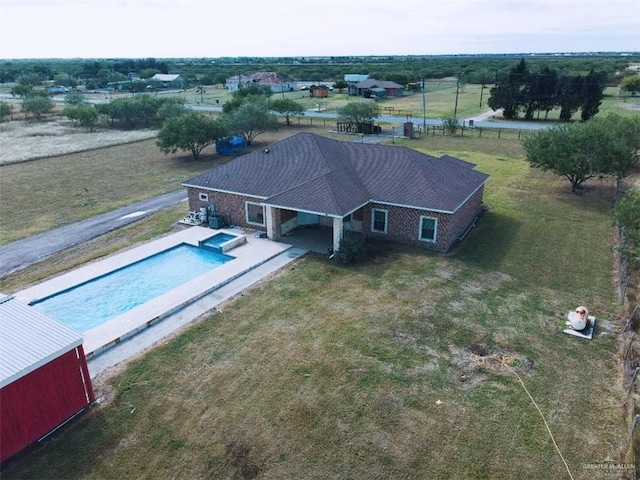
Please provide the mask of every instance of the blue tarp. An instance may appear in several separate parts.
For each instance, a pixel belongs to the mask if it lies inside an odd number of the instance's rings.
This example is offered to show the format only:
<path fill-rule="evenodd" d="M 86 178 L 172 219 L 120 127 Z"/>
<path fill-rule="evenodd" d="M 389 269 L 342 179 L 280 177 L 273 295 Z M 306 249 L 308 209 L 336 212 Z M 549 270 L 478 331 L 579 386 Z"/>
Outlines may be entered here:
<path fill-rule="evenodd" d="M 242 150 L 245 146 L 245 142 L 243 138 L 235 136 L 232 136 L 216 141 L 215 147 L 218 154 L 223 155 L 232 155 L 237 153 Z"/>

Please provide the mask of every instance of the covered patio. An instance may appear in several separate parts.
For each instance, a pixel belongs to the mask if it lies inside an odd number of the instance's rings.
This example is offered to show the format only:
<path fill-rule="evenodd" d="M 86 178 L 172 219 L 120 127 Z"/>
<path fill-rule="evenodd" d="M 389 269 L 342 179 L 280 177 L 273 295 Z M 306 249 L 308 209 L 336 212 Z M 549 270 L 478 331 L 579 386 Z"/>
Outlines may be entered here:
<path fill-rule="evenodd" d="M 322 254 L 328 254 L 329 249 L 333 248 L 333 232 L 331 227 L 316 226 L 314 227 L 302 227 L 292 230 L 280 238 L 282 242 L 296 247 Z"/>

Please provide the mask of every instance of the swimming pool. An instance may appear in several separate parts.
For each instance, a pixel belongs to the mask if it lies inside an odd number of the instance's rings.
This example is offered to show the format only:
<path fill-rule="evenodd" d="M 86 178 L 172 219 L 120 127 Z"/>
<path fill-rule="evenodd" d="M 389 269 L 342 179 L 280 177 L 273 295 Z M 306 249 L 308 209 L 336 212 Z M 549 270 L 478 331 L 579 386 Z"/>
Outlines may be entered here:
<path fill-rule="evenodd" d="M 82 333 L 132 309 L 232 260 L 234 257 L 209 249 L 196 247 L 185 243 L 176 246 L 155 254 L 96 278 L 32 303 L 35 308 L 66 325 Z"/>
<path fill-rule="evenodd" d="M 211 248 L 222 253 L 226 252 L 246 242 L 246 235 L 235 235 L 230 233 L 220 232 L 213 236 L 199 242 L 200 247 Z"/>
<path fill-rule="evenodd" d="M 212 246 L 219 247 L 225 243 L 238 237 L 228 233 L 219 233 L 201 242 L 202 245 L 207 246 Z"/>
<path fill-rule="evenodd" d="M 83 345 L 87 359 L 94 358 L 146 329 L 153 327 L 160 331 L 169 331 L 173 322 L 183 320 L 182 311 L 204 297 L 211 301 L 216 300 L 219 291 L 237 279 L 244 278 L 243 282 L 250 282 L 254 277 L 254 271 L 286 251 L 291 249 L 291 245 L 251 236 L 239 229 L 226 229 L 216 231 L 206 227 L 191 226 L 93 262 L 14 293 L 17 299 L 36 308 L 38 302 L 92 281 L 185 243 L 195 247 L 218 233 L 229 233 L 237 235 L 237 239 L 224 244 L 225 248 L 235 242 L 241 242 L 232 250 L 233 261 L 228 261 L 150 300 L 83 332 Z M 171 317 L 170 325 L 163 322 Z M 123 283 L 119 288 L 128 288 Z"/>

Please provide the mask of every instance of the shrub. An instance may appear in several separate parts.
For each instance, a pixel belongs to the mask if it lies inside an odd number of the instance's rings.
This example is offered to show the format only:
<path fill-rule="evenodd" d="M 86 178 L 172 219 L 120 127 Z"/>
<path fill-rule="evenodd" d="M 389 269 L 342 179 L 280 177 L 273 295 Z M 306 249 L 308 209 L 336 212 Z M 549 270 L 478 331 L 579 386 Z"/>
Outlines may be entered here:
<path fill-rule="evenodd" d="M 345 234 L 345 237 L 340 240 L 339 250 L 335 254 L 335 259 L 341 264 L 345 265 L 360 262 L 365 258 L 366 254 L 364 238 L 362 237 L 353 237 Z"/>

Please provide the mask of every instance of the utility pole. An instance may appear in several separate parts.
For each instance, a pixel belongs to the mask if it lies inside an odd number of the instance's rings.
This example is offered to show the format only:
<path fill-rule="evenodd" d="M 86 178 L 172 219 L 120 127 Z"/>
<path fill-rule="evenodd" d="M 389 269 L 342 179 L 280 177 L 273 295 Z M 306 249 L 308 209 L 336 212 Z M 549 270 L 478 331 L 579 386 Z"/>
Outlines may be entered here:
<path fill-rule="evenodd" d="M 454 111 L 454 116 L 453 114 L 454 119 L 457 119 L 457 112 L 458 98 L 460 83 L 460 74 L 458 74 L 457 80 L 456 93 Z"/>
<path fill-rule="evenodd" d="M 423 117 L 423 133 L 426 132 L 426 109 L 425 88 L 425 78 L 423 75 L 422 80 L 422 97 Z"/>
<path fill-rule="evenodd" d="M 479 108 L 482 108 L 482 102 L 483 92 L 485 88 L 485 86 L 484 73 L 482 77 L 481 89 L 480 100 L 479 104 Z"/>

